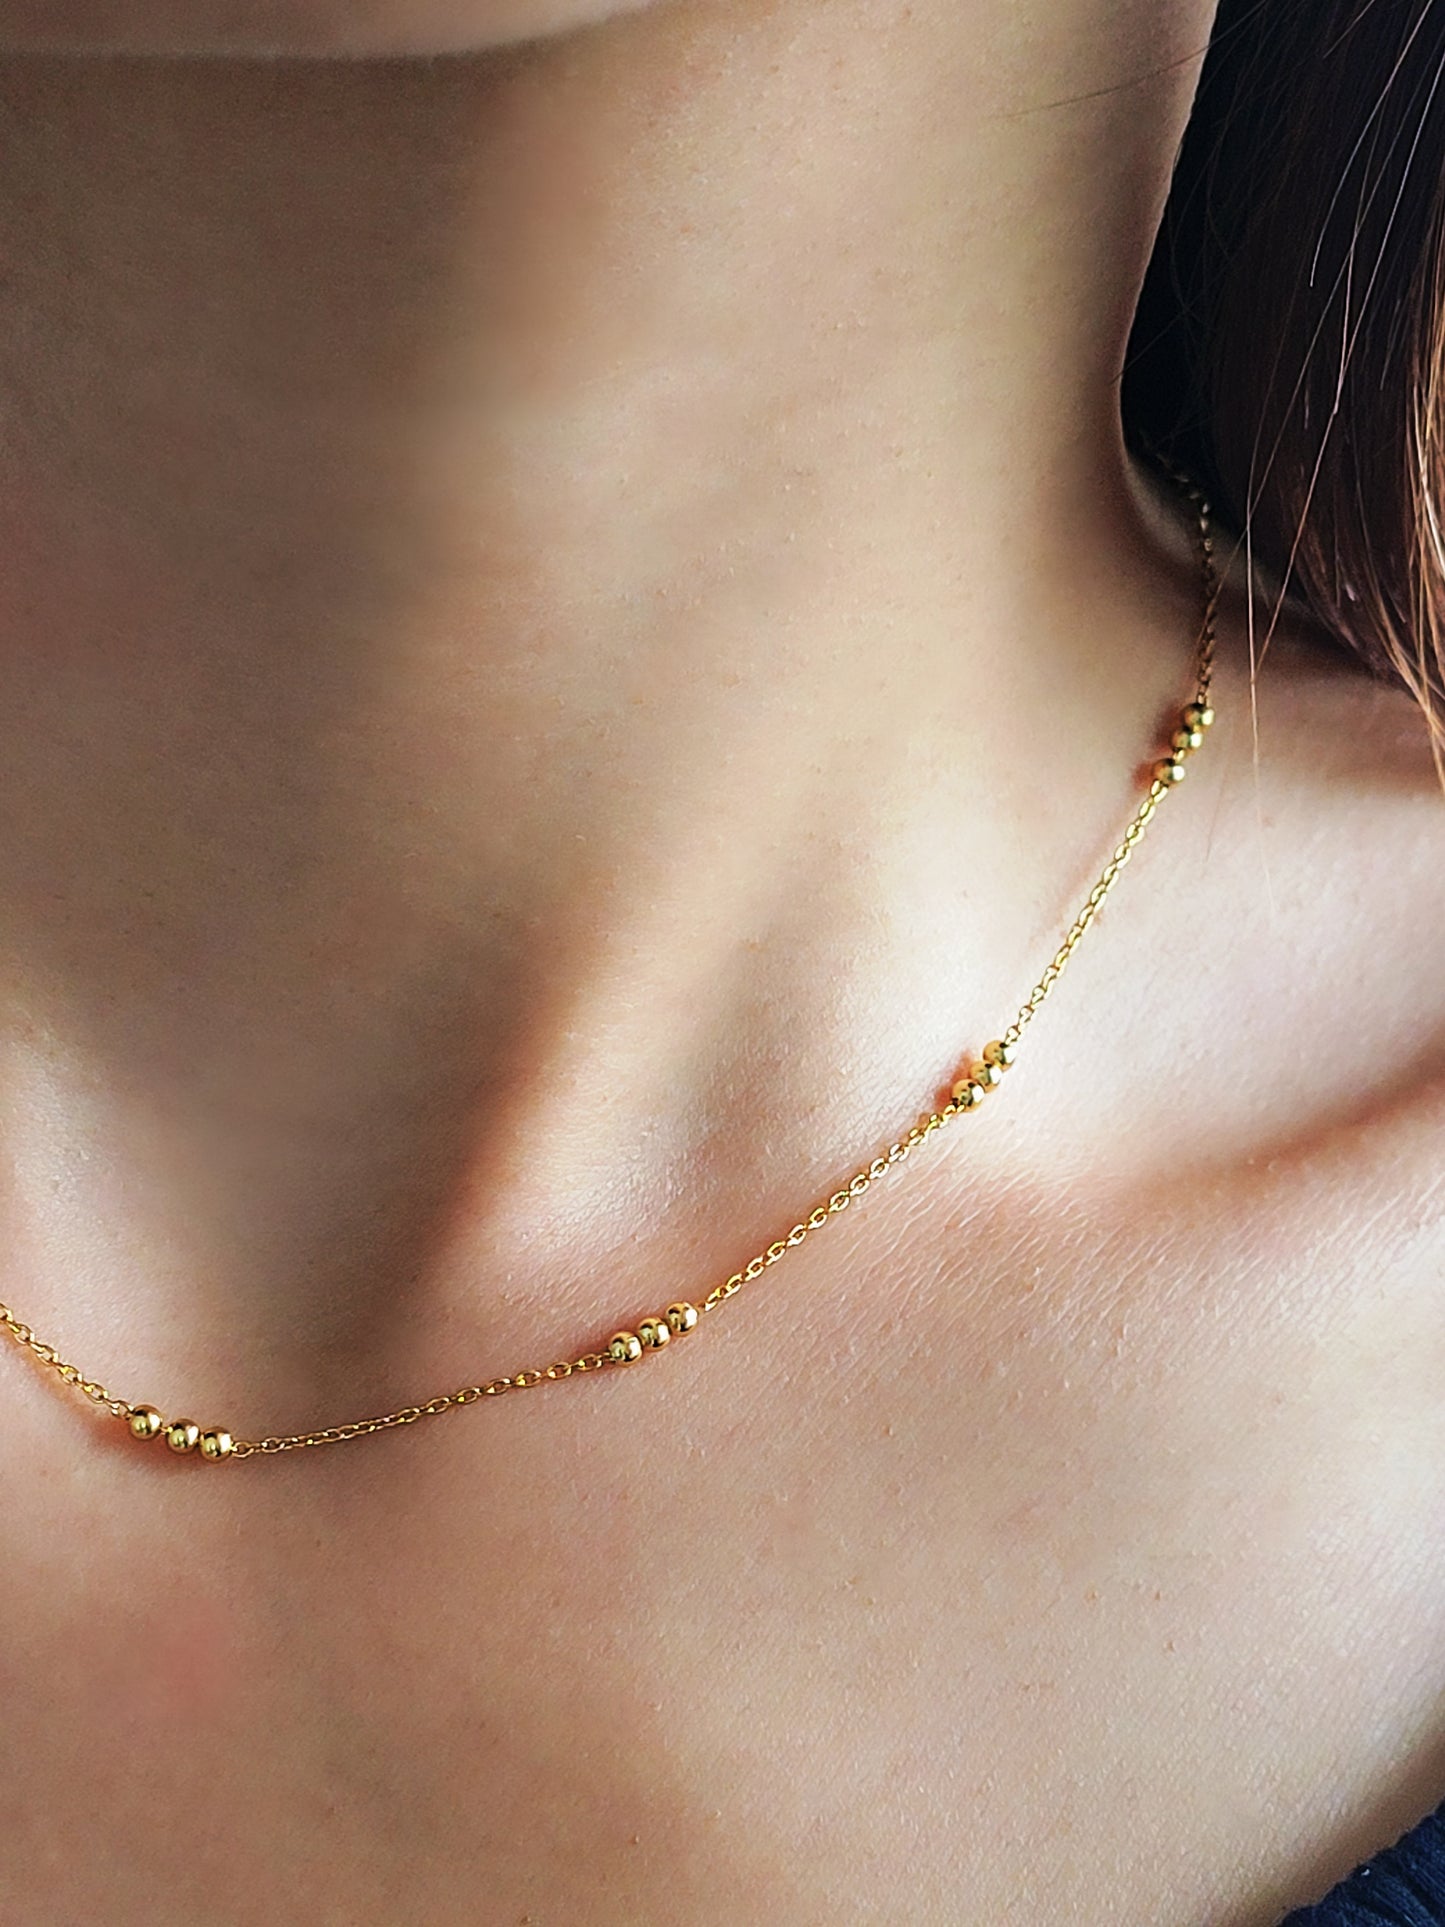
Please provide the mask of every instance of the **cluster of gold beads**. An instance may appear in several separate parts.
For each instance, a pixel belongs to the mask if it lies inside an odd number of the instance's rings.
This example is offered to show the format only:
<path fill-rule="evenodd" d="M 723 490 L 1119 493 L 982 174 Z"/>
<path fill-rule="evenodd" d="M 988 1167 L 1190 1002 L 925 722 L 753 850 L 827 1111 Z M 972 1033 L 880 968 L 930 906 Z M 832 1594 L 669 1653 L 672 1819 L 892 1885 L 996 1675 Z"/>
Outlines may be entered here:
<path fill-rule="evenodd" d="M 635 1331 L 622 1330 L 612 1334 L 607 1347 L 607 1356 L 613 1363 L 632 1363 L 649 1352 L 660 1350 L 676 1336 L 681 1336 L 693 1330 L 699 1322 L 699 1309 L 688 1301 L 679 1301 L 668 1306 L 663 1313 L 640 1320 Z"/>
<path fill-rule="evenodd" d="M 1202 746 L 1205 733 L 1214 721 L 1214 710 L 1204 703 L 1194 702 L 1185 707 L 1180 715 L 1179 727 L 1172 733 L 1170 754 L 1155 764 L 1152 772 L 1155 779 L 1168 784 L 1177 784 L 1185 778 L 1185 758 Z"/>
<path fill-rule="evenodd" d="M 163 1436 L 170 1449 L 178 1454 L 198 1453 L 201 1458 L 214 1462 L 230 1458 L 234 1448 L 232 1435 L 223 1428 L 203 1429 L 190 1419 L 183 1418 L 167 1421 L 154 1406 L 142 1404 L 129 1407 L 125 1419 L 132 1436 L 143 1442 Z"/>
<path fill-rule="evenodd" d="M 954 1104 L 963 1110 L 971 1110 L 981 1104 L 988 1093 L 1002 1082 L 1004 1073 L 1015 1061 L 1015 1047 L 1009 1040 L 995 1039 L 986 1045 L 980 1057 L 952 1084 L 951 1093 Z"/>

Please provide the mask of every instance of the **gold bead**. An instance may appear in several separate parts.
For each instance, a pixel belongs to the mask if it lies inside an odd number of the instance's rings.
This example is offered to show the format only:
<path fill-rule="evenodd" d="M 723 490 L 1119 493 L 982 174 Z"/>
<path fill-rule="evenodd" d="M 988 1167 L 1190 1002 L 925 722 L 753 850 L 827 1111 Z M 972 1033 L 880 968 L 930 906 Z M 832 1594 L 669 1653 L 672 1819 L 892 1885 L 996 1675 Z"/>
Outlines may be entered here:
<path fill-rule="evenodd" d="M 962 1077 L 953 1084 L 951 1093 L 953 1100 L 964 1110 L 971 1109 L 982 1103 L 987 1094 L 986 1089 L 969 1075 Z"/>
<path fill-rule="evenodd" d="M 148 1405 L 137 1405 L 130 1408 L 127 1414 L 128 1428 L 134 1437 L 142 1441 L 156 1438 L 164 1428 L 164 1419 L 157 1409 Z"/>
<path fill-rule="evenodd" d="M 1015 1046 L 1003 1040 L 996 1039 L 986 1044 L 982 1053 L 983 1062 L 995 1066 L 1002 1070 L 1011 1066 L 1015 1059 L 1016 1053 Z"/>
<path fill-rule="evenodd" d="M 1173 750 L 1178 753 L 1185 753 L 1194 751 L 1201 747 L 1204 739 L 1203 731 L 1197 729 L 1181 728 L 1174 733 L 1171 739 Z"/>
<path fill-rule="evenodd" d="M 1186 773 L 1184 764 L 1176 754 L 1156 762 L 1153 772 L 1155 779 L 1167 784 L 1176 784 L 1183 781 Z"/>
<path fill-rule="evenodd" d="M 199 1441 L 199 1449 L 202 1457 L 211 1461 L 218 1461 L 229 1457 L 233 1451 L 233 1438 L 226 1429 L 216 1428 L 202 1432 Z"/>
<path fill-rule="evenodd" d="M 641 1339 L 636 1333 L 629 1331 L 620 1331 L 612 1335 L 608 1345 L 608 1356 L 614 1362 L 620 1363 L 633 1362 L 641 1357 L 644 1349 Z"/>
<path fill-rule="evenodd" d="M 995 1088 L 1002 1082 L 1003 1072 L 1001 1067 L 987 1060 L 982 1060 L 971 1067 L 970 1075 L 974 1082 L 988 1089 Z"/>
<path fill-rule="evenodd" d="M 672 1332 L 664 1315 L 642 1319 L 637 1329 L 637 1335 L 643 1347 L 649 1349 L 659 1349 L 671 1341 Z"/>
<path fill-rule="evenodd" d="M 167 1443 L 172 1450 L 178 1453 L 186 1453 L 195 1449 L 200 1439 L 200 1427 L 188 1419 L 178 1419 L 168 1424 L 165 1434 Z"/>
<path fill-rule="evenodd" d="M 1187 706 L 1182 713 L 1182 722 L 1185 729 L 1193 731 L 1202 731 L 1208 729 L 1214 721 L 1214 711 L 1210 706 L 1194 703 Z"/>
<path fill-rule="evenodd" d="M 682 1335 L 693 1330 L 699 1322 L 699 1314 L 696 1306 L 687 1301 L 680 1301 L 668 1306 L 665 1315 L 668 1326 L 673 1335 Z"/>

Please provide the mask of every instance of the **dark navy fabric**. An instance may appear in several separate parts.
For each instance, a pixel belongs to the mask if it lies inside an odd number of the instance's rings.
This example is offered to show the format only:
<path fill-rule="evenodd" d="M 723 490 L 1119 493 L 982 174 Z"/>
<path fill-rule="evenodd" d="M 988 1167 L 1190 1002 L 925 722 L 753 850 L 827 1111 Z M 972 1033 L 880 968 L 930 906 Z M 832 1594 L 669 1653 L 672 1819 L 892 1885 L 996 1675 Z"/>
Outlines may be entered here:
<path fill-rule="evenodd" d="M 1445 1927 L 1445 1807 L 1445 1802 L 1393 1845 L 1364 1862 L 1319 1903 L 1290 1913 L 1280 1927 Z"/>

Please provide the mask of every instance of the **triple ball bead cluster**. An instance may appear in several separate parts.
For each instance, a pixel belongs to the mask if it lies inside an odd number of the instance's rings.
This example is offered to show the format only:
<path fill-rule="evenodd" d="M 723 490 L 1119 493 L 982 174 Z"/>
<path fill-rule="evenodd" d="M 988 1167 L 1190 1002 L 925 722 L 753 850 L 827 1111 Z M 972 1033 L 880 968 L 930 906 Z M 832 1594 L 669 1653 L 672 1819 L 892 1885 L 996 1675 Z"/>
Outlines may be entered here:
<path fill-rule="evenodd" d="M 1170 754 L 1155 764 L 1152 773 L 1156 780 L 1171 785 L 1181 782 L 1185 778 L 1185 758 L 1203 745 L 1204 734 L 1214 721 L 1214 710 L 1205 704 L 1195 701 L 1184 708 L 1180 717 L 1180 724 L 1172 736 Z"/>
<path fill-rule="evenodd" d="M 980 1058 L 951 1086 L 951 1096 L 954 1104 L 961 1110 L 970 1110 L 981 1104 L 989 1091 L 1001 1082 L 1005 1071 L 1015 1060 L 1015 1046 L 1007 1040 L 995 1039 L 985 1046 Z"/>
<path fill-rule="evenodd" d="M 640 1320 L 635 1331 L 623 1330 L 614 1333 L 608 1343 L 606 1356 L 614 1363 L 634 1363 L 646 1353 L 659 1350 L 670 1342 L 674 1336 L 681 1336 L 693 1330 L 699 1322 L 699 1309 L 689 1301 L 679 1301 L 667 1307 L 664 1313 Z"/>
<path fill-rule="evenodd" d="M 145 1441 L 163 1436 L 171 1450 L 179 1454 L 198 1452 L 206 1460 L 217 1461 L 229 1458 L 235 1449 L 231 1434 L 223 1428 L 203 1429 L 189 1419 L 166 1420 L 155 1407 L 143 1404 L 130 1407 L 126 1415 L 126 1422 L 133 1437 Z"/>

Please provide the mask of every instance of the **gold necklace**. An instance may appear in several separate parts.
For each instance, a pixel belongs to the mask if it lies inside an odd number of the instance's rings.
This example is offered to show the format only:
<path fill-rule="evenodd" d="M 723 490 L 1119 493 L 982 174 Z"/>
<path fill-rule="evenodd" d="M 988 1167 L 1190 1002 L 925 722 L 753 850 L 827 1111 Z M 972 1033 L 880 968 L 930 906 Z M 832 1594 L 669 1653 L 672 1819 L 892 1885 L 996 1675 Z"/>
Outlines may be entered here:
<path fill-rule="evenodd" d="M 1209 697 L 1215 647 L 1220 584 L 1214 560 L 1210 506 L 1200 489 L 1184 474 L 1171 470 L 1172 478 L 1195 507 L 1203 603 L 1193 696 L 1179 714 L 1168 752 L 1151 766 L 1147 791 L 1069 931 L 1030 994 L 1002 1035 L 989 1043 L 952 1084 L 950 1097 L 940 1108 L 923 1114 L 911 1130 L 863 1168 L 697 1304 L 681 1300 L 614 1333 L 604 1349 L 468 1387 L 384 1414 L 301 1434 L 235 1440 L 224 1427 L 202 1428 L 188 1418 L 165 1419 L 153 1405 L 118 1398 L 45 1343 L 4 1304 L 0 1302 L 0 1327 L 45 1367 L 125 1425 L 132 1437 L 144 1443 L 163 1436 L 172 1451 L 215 1463 L 347 1441 L 433 1416 L 489 1397 L 617 1365 L 630 1365 L 694 1330 L 703 1316 L 717 1309 L 903 1161 L 950 1119 L 975 1112 L 1013 1063 L 1023 1033 L 1052 990 L 1146 830 L 1164 796 L 1185 777 L 1187 758 L 1200 747 L 1213 718 Z"/>

